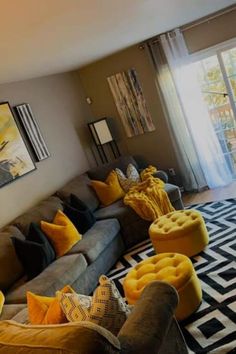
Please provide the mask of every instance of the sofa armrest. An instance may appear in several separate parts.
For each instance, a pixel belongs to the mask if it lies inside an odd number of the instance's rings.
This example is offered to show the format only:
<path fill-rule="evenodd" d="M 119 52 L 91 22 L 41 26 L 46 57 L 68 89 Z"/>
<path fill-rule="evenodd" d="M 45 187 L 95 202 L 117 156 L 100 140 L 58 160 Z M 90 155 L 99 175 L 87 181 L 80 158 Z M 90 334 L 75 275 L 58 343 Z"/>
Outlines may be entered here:
<path fill-rule="evenodd" d="M 118 339 L 120 340 L 122 350 L 122 354 L 128 354 L 158 353 L 173 321 L 174 311 L 178 303 L 178 296 L 176 290 L 171 286 L 166 283 L 158 281 L 153 281 L 145 288 L 140 298 L 135 305 L 133 310 L 121 329 L 118 335 Z"/>
<path fill-rule="evenodd" d="M 141 172 L 151 164 L 142 156 L 140 155 L 134 155 L 133 157 L 135 160 L 138 166 L 138 169 L 139 173 Z M 159 178 L 165 182 L 166 184 L 168 181 L 168 175 L 165 171 L 161 170 L 158 170 L 157 172 L 153 174 L 153 176 Z"/>
<path fill-rule="evenodd" d="M 160 179 L 165 183 L 169 182 L 168 181 L 168 175 L 165 171 L 161 170 L 159 170 L 153 174 L 153 176 Z"/>

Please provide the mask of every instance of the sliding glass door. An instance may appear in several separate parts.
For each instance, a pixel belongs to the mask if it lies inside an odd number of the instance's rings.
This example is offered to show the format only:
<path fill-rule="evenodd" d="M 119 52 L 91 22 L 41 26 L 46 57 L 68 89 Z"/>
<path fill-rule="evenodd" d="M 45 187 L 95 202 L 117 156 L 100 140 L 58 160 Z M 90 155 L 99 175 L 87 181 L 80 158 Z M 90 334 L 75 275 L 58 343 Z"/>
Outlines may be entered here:
<path fill-rule="evenodd" d="M 206 55 L 201 59 L 196 61 L 195 64 L 197 67 L 199 81 L 204 99 L 215 131 L 221 146 L 224 155 L 230 170 L 234 179 L 236 179 L 236 43 L 235 46 L 228 49 L 219 49 Z"/>

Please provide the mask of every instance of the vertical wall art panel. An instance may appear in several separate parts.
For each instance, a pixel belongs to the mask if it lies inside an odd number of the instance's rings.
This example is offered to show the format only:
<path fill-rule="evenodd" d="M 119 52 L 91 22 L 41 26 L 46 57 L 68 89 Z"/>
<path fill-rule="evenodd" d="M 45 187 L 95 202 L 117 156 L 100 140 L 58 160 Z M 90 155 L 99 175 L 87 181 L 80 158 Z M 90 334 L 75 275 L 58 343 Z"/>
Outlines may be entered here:
<path fill-rule="evenodd" d="M 39 128 L 39 127 L 36 121 L 33 116 L 33 114 L 31 108 L 29 104 L 20 104 L 22 105 L 17 105 L 15 108 L 16 111 L 20 121 L 24 129 L 36 158 L 36 161 L 41 161 L 49 157 L 50 155 Z"/>
<path fill-rule="evenodd" d="M 10 107 L 8 103 L 1 103 L 0 106 L 0 187 L 30 172 L 36 168 L 29 153 L 16 123 L 12 112 Z"/>
<path fill-rule="evenodd" d="M 115 103 L 127 136 L 130 137 L 148 132 L 155 130 L 155 127 L 153 123 L 152 118 L 148 109 L 146 103 L 139 80 L 138 79 L 136 71 L 133 69 L 129 69 L 128 71 L 119 73 L 107 78 Z"/>

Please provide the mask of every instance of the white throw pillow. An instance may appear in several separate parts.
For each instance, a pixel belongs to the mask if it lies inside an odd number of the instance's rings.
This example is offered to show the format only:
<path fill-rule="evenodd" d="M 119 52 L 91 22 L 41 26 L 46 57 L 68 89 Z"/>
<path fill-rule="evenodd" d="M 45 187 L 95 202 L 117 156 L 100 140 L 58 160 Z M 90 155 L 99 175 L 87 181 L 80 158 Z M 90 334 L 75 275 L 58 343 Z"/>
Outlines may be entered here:
<path fill-rule="evenodd" d="M 125 177 L 124 173 L 118 168 L 115 169 L 115 170 L 117 174 L 119 182 L 122 188 L 125 192 L 128 192 L 131 187 L 135 185 L 141 181 L 140 176 L 137 170 L 134 165 L 130 164 L 127 166 L 126 175 Z"/>

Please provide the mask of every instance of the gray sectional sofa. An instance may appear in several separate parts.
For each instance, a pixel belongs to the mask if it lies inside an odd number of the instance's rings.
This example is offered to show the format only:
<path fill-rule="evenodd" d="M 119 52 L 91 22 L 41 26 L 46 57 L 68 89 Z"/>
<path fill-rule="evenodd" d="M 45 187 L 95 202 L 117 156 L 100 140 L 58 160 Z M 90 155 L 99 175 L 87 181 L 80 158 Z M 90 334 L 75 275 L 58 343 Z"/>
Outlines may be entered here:
<path fill-rule="evenodd" d="M 27 319 L 26 300 L 26 291 L 30 290 L 35 293 L 48 296 L 54 296 L 55 292 L 66 284 L 70 284 L 76 291 L 85 294 L 90 294 L 96 286 L 100 275 L 109 271 L 126 249 L 147 238 L 150 223 L 141 219 L 132 209 L 124 205 L 121 200 L 107 207 L 100 207 L 98 199 L 90 186 L 90 179 L 97 179 L 104 180 L 111 169 L 118 167 L 125 172 L 128 164 L 132 163 L 139 169 L 146 167 L 144 161 L 138 157 L 124 156 L 111 163 L 90 170 L 86 173 L 76 177 L 51 196 L 12 221 L 10 225 L 0 231 L 0 288 L 5 294 L 5 303 L 0 320 L 11 319 L 24 323 Z M 97 220 L 95 224 L 84 234 L 82 239 L 64 256 L 57 259 L 42 272 L 32 280 L 27 281 L 21 264 L 18 260 L 11 242 L 10 236 L 24 238 L 31 222 L 38 223 L 42 220 L 51 222 L 57 210 L 63 208 L 62 203 L 69 197 L 71 193 L 75 194 L 91 208 Z M 180 191 L 177 186 L 166 183 L 166 190 L 174 207 L 178 209 L 183 208 Z M 160 171 L 157 175 L 167 182 L 167 175 Z"/>

